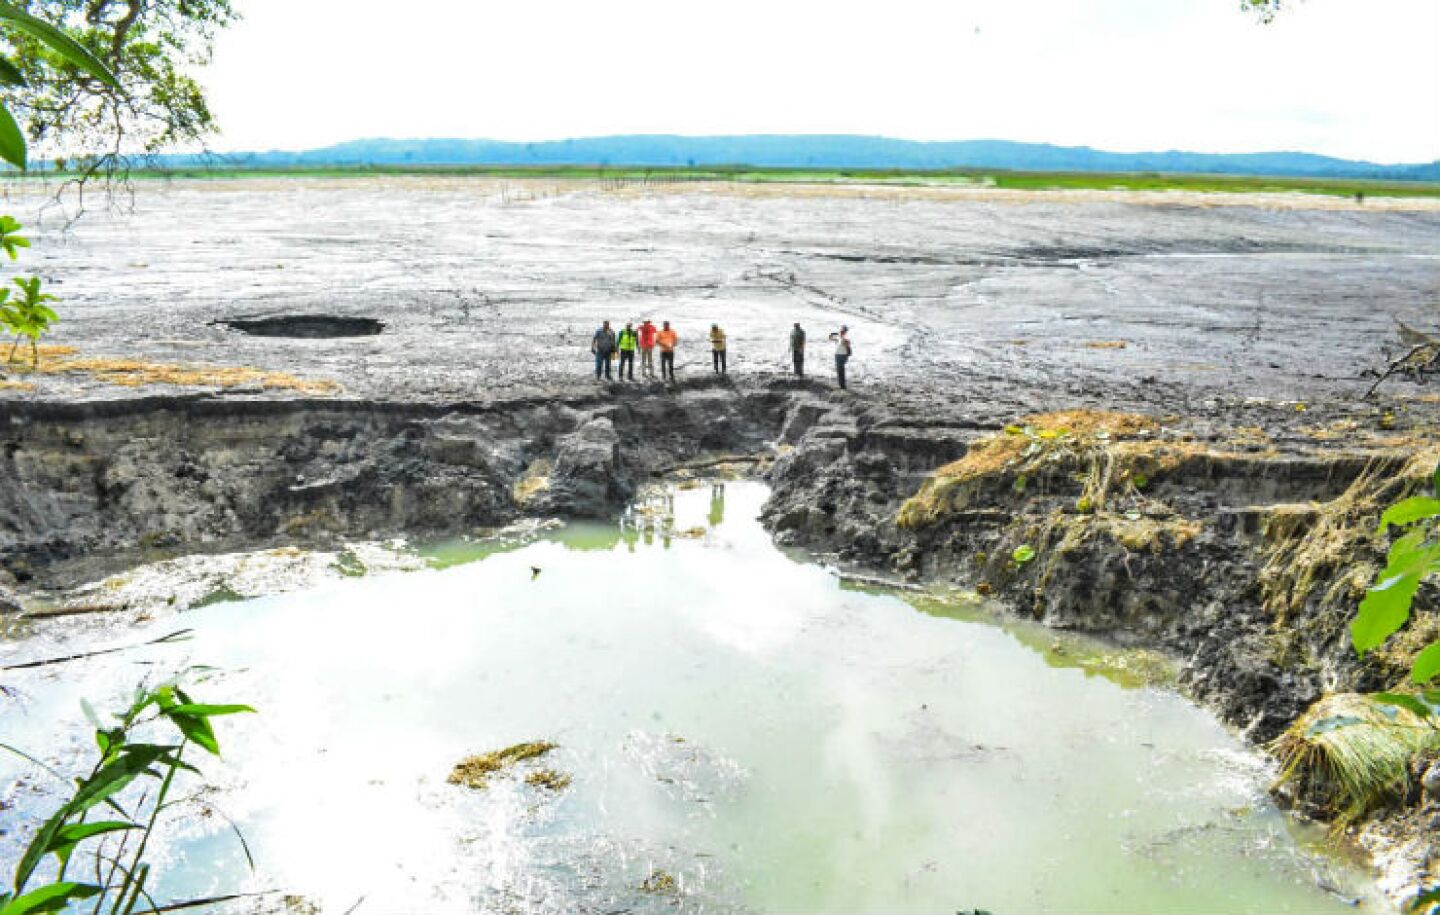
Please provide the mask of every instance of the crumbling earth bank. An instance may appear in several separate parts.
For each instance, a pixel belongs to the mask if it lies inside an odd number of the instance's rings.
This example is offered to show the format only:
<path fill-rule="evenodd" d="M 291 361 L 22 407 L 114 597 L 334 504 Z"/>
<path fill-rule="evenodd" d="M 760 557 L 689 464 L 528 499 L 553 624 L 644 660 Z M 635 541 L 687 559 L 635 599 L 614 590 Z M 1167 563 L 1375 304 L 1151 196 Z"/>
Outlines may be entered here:
<path fill-rule="evenodd" d="M 783 395 L 763 390 L 743 394 L 696 384 L 667 396 L 610 395 L 483 405 L 161 398 L 115 403 L 9 405 L 0 419 L 0 550 L 9 573 L 23 582 L 38 576 L 61 585 L 83 559 L 143 551 L 195 552 L 235 543 L 327 542 L 346 537 L 441 535 L 506 523 L 521 514 L 608 518 L 618 512 L 647 476 L 708 452 L 754 452 L 775 436 L 782 418 Z"/>

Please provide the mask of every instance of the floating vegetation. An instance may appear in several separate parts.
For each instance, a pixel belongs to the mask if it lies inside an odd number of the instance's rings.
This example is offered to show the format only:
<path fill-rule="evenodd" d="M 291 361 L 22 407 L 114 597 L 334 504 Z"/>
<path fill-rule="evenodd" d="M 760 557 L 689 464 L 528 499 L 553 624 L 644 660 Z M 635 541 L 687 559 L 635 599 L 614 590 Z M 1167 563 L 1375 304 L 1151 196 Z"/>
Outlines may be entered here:
<path fill-rule="evenodd" d="M 526 785 L 556 792 L 564 790 L 572 783 L 572 777 L 568 774 L 549 768 L 543 768 L 528 773 L 525 778 Z"/>
<path fill-rule="evenodd" d="M 517 744 L 500 750 L 468 757 L 454 767 L 447 779 L 448 783 L 482 790 L 488 787 L 490 777 L 500 774 L 522 762 L 540 758 L 558 746 L 545 740 Z"/>
<path fill-rule="evenodd" d="M 1114 340 L 1112 341 L 1094 341 L 1085 343 L 1084 346 L 1090 349 L 1127 349 L 1128 343 L 1122 340 Z"/>
<path fill-rule="evenodd" d="M 677 878 L 663 870 L 656 869 L 651 872 L 640 885 L 640 891 L 648 894 L 675 897 L 680 895 L 680 887 Z"/>

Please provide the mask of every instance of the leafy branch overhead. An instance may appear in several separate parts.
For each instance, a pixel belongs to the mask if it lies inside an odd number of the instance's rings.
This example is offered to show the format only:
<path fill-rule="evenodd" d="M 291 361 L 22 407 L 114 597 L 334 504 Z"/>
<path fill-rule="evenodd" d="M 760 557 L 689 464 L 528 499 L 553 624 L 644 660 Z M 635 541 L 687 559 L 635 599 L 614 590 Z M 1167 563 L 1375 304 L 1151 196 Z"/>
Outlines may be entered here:
<path fill-rule="evenodd" d="M 0 84 L 14 129 L 5 129 L 11 140 L 20 132 L 30 145 L 32 160 L 42 154 L 56 157 L 56 165 L 77 169 L 85 176 L 104 170 L 107 175 L 121 169 L 129 155 L 150 154 L 168 146 L 198 141 L 215 130 L 214 119 L 196 72 L 210 61 L 215 34 L 237 17 L 227 0 L 0 0 L 11 14 L 0 18 Z M 34 23 L 49 24 L 49 33 L 34 27 Z"/>
<path fill-rule="evenodd" d="M 73 68 L 104 85 L 119 90 L 119 82 L 108 66 L 89 50 L 59 28 L 7 2 L 0 2 L 0 23 L 8 35 L 19 34 L 37 43 L 54 58 L 54 62 Z M 0 158 L 20 168 L 27 168 L 27 143 L 23 132 L 6 104 L 0 101 Z M 0 84 L 9 89 L 25 88 L 30 82 L 16 60 L 10 57 L 0 57 Z"/>

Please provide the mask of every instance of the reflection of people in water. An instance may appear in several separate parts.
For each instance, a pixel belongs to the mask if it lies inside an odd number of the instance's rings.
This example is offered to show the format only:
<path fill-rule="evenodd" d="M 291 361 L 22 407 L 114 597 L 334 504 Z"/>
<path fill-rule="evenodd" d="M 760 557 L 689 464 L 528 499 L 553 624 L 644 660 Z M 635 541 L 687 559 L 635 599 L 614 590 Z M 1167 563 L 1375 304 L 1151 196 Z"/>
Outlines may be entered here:
<path fill-rule="evenodd" d="M 725 487 L 723 483 L 714 483 L 711 488 L 711 499 L 708 520 L 711 527 L 722 525 L 724 518 L 724 509 Z"/>

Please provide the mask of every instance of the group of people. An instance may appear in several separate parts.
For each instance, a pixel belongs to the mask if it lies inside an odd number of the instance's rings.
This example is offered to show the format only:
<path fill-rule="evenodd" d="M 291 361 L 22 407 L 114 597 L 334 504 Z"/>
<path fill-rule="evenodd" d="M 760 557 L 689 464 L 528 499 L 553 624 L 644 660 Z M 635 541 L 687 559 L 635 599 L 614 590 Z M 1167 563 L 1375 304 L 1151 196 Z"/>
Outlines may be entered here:
<path fill-rule="evenodd" d="M 595 377 L 612 381 L 612 362 L 618 362 L 618 380 L 635 381 L 635 355 L 639 351 L 642 378 L 655 379 L 654 352 L 659 349 L 661 380 L 675 382 L 675 353 L 679 343 L 679 336 L 667 320 L 658 328 L 647 318 L 637 329 L 630 321 L 617 332 L 606 319 L 592 337 L 591 350 L 595 360 Z M 838 386 L 843 389 L 847 387 L 846 366 L 853 351 L 847 327 L 843 326 L 836 332 L 829 334 L 828 339 L 835 344 L 835 367 Z M 709 333 L 713 371 L 720 375 L 727 374 L 727 336 L 718 324 L 712 324 Z M 804 377 L 806 334 L 800 323 L 796 321 L 789 337 L 789 353 L 792 359 L 794 375 Z"/>

